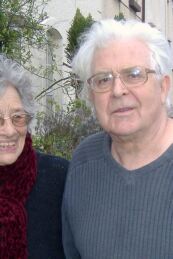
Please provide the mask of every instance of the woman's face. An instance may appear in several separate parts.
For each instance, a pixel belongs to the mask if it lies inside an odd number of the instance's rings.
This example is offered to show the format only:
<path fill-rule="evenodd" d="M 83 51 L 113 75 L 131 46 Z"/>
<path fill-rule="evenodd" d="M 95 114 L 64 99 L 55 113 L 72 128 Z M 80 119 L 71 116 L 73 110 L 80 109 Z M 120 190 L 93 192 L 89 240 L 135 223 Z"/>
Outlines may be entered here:
<path fill-rule="evenodd" d="M 0 96 L 0 117 L 5 118 L 3 125 L 0 125 L 0 166 L 3 166 L 11 164 L 15 162 L 22 152 L 25 143 L 25 139 L 27 131 L 27 126 L 18 127 L 18 126 L 13 125 L 12 121 L 10 118 L 10 116 L 24 112 L 24 109 L 19 95 L 15 88 L 13 86 L 9 85 L 6 89 L 4 93 Z"/>

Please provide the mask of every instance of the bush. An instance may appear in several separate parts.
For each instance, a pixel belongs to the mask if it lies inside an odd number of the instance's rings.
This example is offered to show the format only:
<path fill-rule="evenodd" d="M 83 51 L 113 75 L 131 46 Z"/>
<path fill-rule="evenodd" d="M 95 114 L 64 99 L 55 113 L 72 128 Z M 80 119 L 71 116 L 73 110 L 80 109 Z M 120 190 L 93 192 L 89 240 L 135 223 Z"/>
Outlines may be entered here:
<path fill-rule="evenodd" d="M 33 143 L 35 148 L 45 152 L 64 157 L 70 159 L 73 151 L 82 139 L 93 133 L 99 132 L 100 128 L 95 118 L 92 114 L 91 109 L 87 107 L 84 101 L 78 99 L 68 105 L 67 110 L 58 109 L 56 112 L 49 115 L 42 113 L 37 113 L 37 124 L 35 130 L 35 134 L 33 137 Z"/>

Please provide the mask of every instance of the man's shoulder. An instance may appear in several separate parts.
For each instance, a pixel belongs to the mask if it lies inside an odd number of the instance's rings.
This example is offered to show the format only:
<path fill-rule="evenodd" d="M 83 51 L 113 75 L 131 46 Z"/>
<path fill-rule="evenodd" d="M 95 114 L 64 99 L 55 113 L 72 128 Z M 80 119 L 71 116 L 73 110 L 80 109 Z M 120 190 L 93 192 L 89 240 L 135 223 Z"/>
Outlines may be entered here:
<path fill-rule="evenodd" d="M 100 133 L 93 134 L 84 139 L 77 147 L 74 152 L 72 159 L 72 163 L 73 161 L 77 161 L 80 163 L 88 161 L 88 160 L 97 159 L 101 156 L 102 156 L 103 144 L 104 146 L 105 133 L 103 132 L 98 132 Z"/>
<path fill-rule="evenodd" d="M 93 134 L 87 137 L 83 140 L 81 142 L 77 147 L 74 153 L 79 152 L 82 150 L 84 151 L 86 148 L 86 151 L 89 147 L 90 151 L 92 149 L 98 148 L 96 147 L 102 146 L 103 141 L 105 136 L 105 133 L 103 132 L 100 132 Z"/>

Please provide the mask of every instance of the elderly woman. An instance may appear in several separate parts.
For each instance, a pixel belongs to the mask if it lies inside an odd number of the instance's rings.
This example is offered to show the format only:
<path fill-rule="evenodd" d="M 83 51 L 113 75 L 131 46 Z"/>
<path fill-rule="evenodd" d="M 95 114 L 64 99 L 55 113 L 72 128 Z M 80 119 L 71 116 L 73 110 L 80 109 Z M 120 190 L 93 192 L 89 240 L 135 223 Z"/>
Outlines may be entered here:
<path fill-rule="evenodd" d="M 161 32 L 147 24 L 136 21 L 126 21 L 104 20 L 94 23 L 90 30 L 83 35 L 80 47 L 74 58 L 72 65 L 74 71 L 84 83 L 87 88 L 90 100 L 93 105 L 98 120 L 104 131 L 86 138 L 75 150 L 70 167 L 67 179 L 63 202 L 63 237 L 66 259 L 173 259 L 173 121 L 168 115 L 168 110 L 170 106 L 169 91 L 171 85 L 170 78 L 173 58 L 169 44 Z"/>
<path fill-rule="evenodd" d="M 33 103 L 30 80 L 20 65 L 0 54 L 0 259 L 24 259 L 28 258 L 35 259 L 46 259 L 50 258 L 55 259 L 63 259 L 64 257 L 61 240 L 61 201 L 68 162 L 64 159 L 35 152 L 32 146 L 32 140 L 28 128 L 33 116 Z"/>

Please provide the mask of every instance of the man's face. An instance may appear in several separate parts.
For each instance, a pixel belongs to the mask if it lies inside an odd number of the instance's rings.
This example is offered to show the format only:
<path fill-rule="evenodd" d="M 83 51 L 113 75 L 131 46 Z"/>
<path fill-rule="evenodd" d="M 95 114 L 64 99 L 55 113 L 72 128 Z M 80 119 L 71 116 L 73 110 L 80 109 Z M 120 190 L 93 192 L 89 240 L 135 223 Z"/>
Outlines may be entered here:
<path fill-rule="evenodd" d="M 126 87 L 119 78 L 116 78 L 113 87 L 109 91 L 102 93 L 98 93 L 93 90 L 90 93 L 91 100 L 94 104 L 97 117 L 101 125 L 107 132 L 113 136 L 131 136 L 139 132 L 143 133 L 147 130 L 152 130 L 152 127 L 159 127 L 161 116 L 166 114 L 164 105 L 169 87 L 166 79 L 164 78 L 159 80 L 156 74 L 148 74 L 148 80 L 144 84 L 130 88 Z M 92 64 L 92 70 L 93 74 L 98 74 L 96 73 L 111 71 L 115 73 L 125 68 L 137 66 L 141 66 L 146 68 L 153 69 L 151 66 L 151 58 L 149 49 L 144 43 L 138 40 L 130 40 L 111 41 L 106 47 L 96 51 L 94 57 Z"/>

